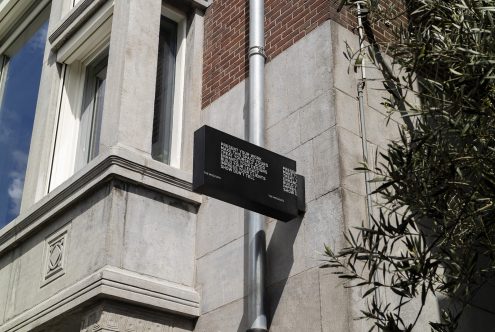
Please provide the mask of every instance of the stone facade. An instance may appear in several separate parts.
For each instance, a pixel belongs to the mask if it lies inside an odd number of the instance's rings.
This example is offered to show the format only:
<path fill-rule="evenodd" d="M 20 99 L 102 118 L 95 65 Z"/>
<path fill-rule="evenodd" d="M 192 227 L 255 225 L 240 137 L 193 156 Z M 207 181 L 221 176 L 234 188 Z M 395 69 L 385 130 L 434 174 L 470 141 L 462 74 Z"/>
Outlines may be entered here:
<path fill-rule="evenodd" d="M 216 27 L 224 20 L 246 19 L 244 8 L 231 17 L 221 14 L 228 9 L 227 1 L 207 0 L 173 1 L 149 0 L 81 0 L 70 10 L 64 0 L 52 0 L 47 45 L 20 216 L 0 230 L 0 332 L 26 331 L 47 332 L 106 331 L 229 332 L 246 331 L 246 286 L 247 229 L 244 209 L 191 192 L 193 131 L 206 124 L 241 138 L 246 138 L 247 94 L 244 55 L 232 67 L 226 54 L 221 63 L 215 62 Z M 267 35 L 269 61 L 266 66 L 266 147 L 296 160 L 299 173 L 306 177 L 307 214 L 286 223 L 267 218 L 267 285 L 270 331 L 364 331 L 369 328 L 364 321 L 353 320 L 360 314 L 360 294 L 355 290 L 344 289 L 341 282 L 327 270 L 320 269 L 324 243 L 336 248 L 343 246 L 342 233 L 346 227 L 361 224 L 367 217 L 364 175 L 353 170 L 362 159 L 360 122 L 356 92 L 358 78 L 343 55 L 347 45 L 357 48 L 357 37 L 349 29 L 352 23 L 350 13 L 336 13 L 333 1 L 296 1 L 293 6 L 308 6 L 308 24 L 284 40 L 287 29 L 284 1 L 268 1 L 273 26 Z M 99 155 L 55 189 L 47 193 L 57 123 L 63 67 L 76 53 L 82 36 L 91 36 L 91 19 L 97 17 L 110 20 L 109 57 Z M 183 13 L 187 17 L 184 74 L 181 163 L 179 168 L 166 165 L 150 158 L 160 17 L 163 3 Z M 365 112 L 370 156 L 394 137 L 395 118 L 387 128 L 381 102 L 382 95 L 372 83 L 367 86 Z M 233 31 L 238 32 L 234 53 L 245 50 L 245 24 L 243 20 Z M 27 0 L 4 0 L 0 5 L 0 15 L 4 5 L 24 5 Z M 307 21 L 290 16 L 292 26 Z M 210 76 L 216 69 L 222 74 L 217 77 Z M 245 8 L 240 0 L 235 5 Z"/>
<path fill-rule="evenodd" d="M 307 212 L 303 217 L 285 224 L 271 219 L 267 219 L 267 281 L 270 307 L 271 331 L 365 331 L 364 322 L 352 320 L 359 315 L 359 295 L 341 287 L 343 283 L 328 271 L 319 269 L 325 243 L 337 249 L 344 244 L 342 234 L 346 226 L 358 225 L 367 219 L 364 176 L 354 170 L 362 158 L 358 105 L 356 97 L 357 75 L 348 70 L 348 61 L 343 55 L 347 43 L 355 47 L 358 41 L 354 34 L 335 22 L 327 21 L 266 64 L 266 126 L 267 148 L 296 160 L 299 173 L 306 177 Z M 208 197 L 203 203 L 198 216 L 197 233 L 197 287 L 201 294 L 202 312 L 196 327 L 200 331 L 231 331 L 244 328 L 246 311 L 244 305 L 246 292 L 244 280 L 246 265 L 244 260 L 247 241 L 243 211 Z M 245 80 L 203 110 L 201 122 L 223 130 L 241 138 L 245 137 L 244 117 L 247 111 Z M 386 116 L 372 105 L 379 105 L 381 96 L 370 88 L 367 97 L 367 131 L 393 132 L 385 128 Z M 369 147 L 371 151 L 386 143 L 387 137 L 369 134 Z M 237 329 L 222 326 L 222 317 L 229 317 Z M 218 210 L 226 212 L 212 219 Z"/>

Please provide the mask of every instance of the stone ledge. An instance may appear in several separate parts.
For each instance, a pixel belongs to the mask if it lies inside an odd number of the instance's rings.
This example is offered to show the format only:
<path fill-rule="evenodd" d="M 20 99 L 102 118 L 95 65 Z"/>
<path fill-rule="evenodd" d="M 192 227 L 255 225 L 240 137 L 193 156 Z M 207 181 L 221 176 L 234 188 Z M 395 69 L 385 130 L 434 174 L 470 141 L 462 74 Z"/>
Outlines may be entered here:
<path fill-rule="evenodd" d="M 0 256 L 46 223 L 54 216 L 79 200 L 82 196 L 103 183 L 116 178 L 138 184 L 176 198 L 197 207 L 202 203 L 202 196 L 192 192 L 192 174 L 172 167 L 130 151 L 123 147 L 116 146 L 111 148 L 94 159 L 86 166 L 28 209 L 24 211 L 15 219 L 0 230 Z"/>
<path fill-rule="evenodd" d="M 0 3 L 0 54 L 5 53 L 8 49 L 22 33 L 27 27 L 34 20 L 48 7 L 50 0 L 40 0 L 36 1 L 24 0 L 2 0 Z"/>
<path fill-rule="evenodd" d="M 84 0 L 78 4 L 65 16 L 61 20 L 54 30 L 49 32 L 49 36 L 48 39 L 52 46 L 52 50 L 56 51 L 61 48 L 64 43 L 68 40 L 89 20 L 90 20 L 94 13 L 98 11 L 106 2 L 111 2 L 113 6 L 113 0 Z M 204 10 L 212 4 L 213 0 L 186 0 L 192 6 Z"/>
<path fill-rule="evenodd" d="M 48 40 L 52 45 L 52 49 L 55 50 L 59 49 L 63 44 L 66 41 L 72 36 L 91 18 L 93 14 L 109 0 L 85 0 L 78 4 L 62 19 L 60 24 L 51 32 L 49 34 Z"/>
<path fill-rule="evenodd" d="M 103 298 L 107 298 L 148 307 L 162 311 L 170 312 L 181 316 L 199 318 L 199 294 L 192 288 L 155 278 L 144 276 L 137 273 L 110 266 L 106 266 L 88 277 L 56 294 L 47 300 L 24 312 L 0 326 L 0 332 L 28 331 L 52 319 L 89 302 Z"/>
<path fill-rule="evenodd" d="M 180 8 L 184 8 L 184 6 L 189 6 L 193 8 L 195 8 L 202 12 L 203 12 L 212 4 L 214 0 L 165 0 L 161 2 L 164 4 L 170 5 L 175 7 L 176 6 Z"/>
<path fill-rule="evenodd" d="M 189 0 L 190 3 L 194 6 L 199 8 L 204 9 L 208 8 L 213 2 L 213 0 Z"/>

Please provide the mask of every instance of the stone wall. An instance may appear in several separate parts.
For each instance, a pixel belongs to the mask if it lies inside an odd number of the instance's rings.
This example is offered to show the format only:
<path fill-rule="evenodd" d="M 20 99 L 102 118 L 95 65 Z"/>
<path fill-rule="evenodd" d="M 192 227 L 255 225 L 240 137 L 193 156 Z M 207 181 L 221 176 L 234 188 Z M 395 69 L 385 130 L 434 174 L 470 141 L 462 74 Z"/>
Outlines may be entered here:
<path fill-rule="evenodd" d="M 57 319 L 36 329 L 32 332 L 68 332 L 72 331 L 77 332 L 126 332 L 130 331 L 143 332 L 181 332 L 192 331 L 193 327 L 193 322 L 187 319 L 169 314 L 131 305 L 108 300 L 104 300 L 88 306 L 61 319 Z"/>
<path fill-rule="evenodd" d="M 319 269 L 325 244 L 337 250 L 344 245 L 342 234 L 347 227 L 357 226 L 367 221 L 366 194 L 363 174 L 354 170 L 363 159 L 357 91 L 358 74 L 353 71 L 344 55 L 346 43 L 357 49 L 358 39 L 351 31 L 332 21 L 327 21 L 266 64 L 266 147 L 296 160 L 298 172 L 306 177 L 307 212 L 304 216 L 285 223 L 270 219 L 266 222 L 267 242 L 267 288 L 269 307 L 270 331 L 364 331 L 370 328 L 367 322 L 353 320 L 360 315 L 363 303 L 358 289 L 344 289 L 342 282 L 328 270 Z M 247 229 L 243 210 L 210 198 L 205 198 L 198 215 L 197 228 L 197 289 L 201 296 L 201 313 L 195 331 L 245 331 L 247 318 L 245 277 L 246 269 Z M 247 100 L 247 80 L 244 80 L 212 103 L 202 111 L 202 122 L 242 138 L 246 136 Z M 385 148 L 390 139 L 394 139 L 399 119 L 393 117 L 387 127 L 387 117 L 381 105 L 384 90 L 378 81 L 373 81 L 367 86 L 365 102 L 366 127 L 370 157 L 377 149 Z M 379 73 L 369 70 L 370 77 L 378 77 Z"/>
<path fill-rule="evenodd" d="M 185 201 L 127 180 L 116 179 L 109 181 L 101 181 L 97 187 L 73 202 L 34 233 L 15 247 L 6 249 L 1 256 L 0 283 L 0 331 L 28 331 L 42 324 L 56 320 L 65 325 L 68 320 L 62 318 L 101 298 L 113 298 L 125 303 L 134 303 L 161 311 L 175 312 L 181 316 L 194 317 L 198 315 L 198 295 L 194 290 L 195 266 L 195 238 L 197 205 Z"/>
<path fill-rule="evenodd" d="M 336 325 L 344 326 L 348 324 L 348 303 L 345 291 L 321 280 L 331 278 L 318 268 L 324 243 L 340 244 L 343 227 L 342 184 L 336 122 L 334 79 L 333 28 L 348 31 L 328 21 L 283 52 L 266 65 L 266 134 L 267 148 L 295 159 L 298 164 L 298 172 L 306 177 L 307 214 L 286 224 L 273 220 L 267 220 L 267 255 L 268 265 L 267 280 L 271 325 L 271 331 L 320 331 L 329 319 Z M 201 314 L 195 331 L 243 331 L 246 327 L 246 290 L 245 281 L 247 236 L 243 210 L 209 198 L 207 198 L 199 210 L 197 230 L 197 283 L 201 298 Z M 245 122 L 248 106 L 245 80 L 210 105 L 202 113 L 202 122 L 245 139 Z M 329 297 L 338 298 L 340 305 L 329 316 L 321 302 Z"/>

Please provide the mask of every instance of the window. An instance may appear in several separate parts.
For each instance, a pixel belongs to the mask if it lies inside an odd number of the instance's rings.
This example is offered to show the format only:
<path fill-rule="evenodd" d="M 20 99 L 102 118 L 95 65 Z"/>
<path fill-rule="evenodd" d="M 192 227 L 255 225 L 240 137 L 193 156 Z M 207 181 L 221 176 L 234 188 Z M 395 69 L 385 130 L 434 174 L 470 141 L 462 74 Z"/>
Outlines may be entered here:
<path fill-rule="evenodd" d="M 76 159 L 76 170 L 81 168 L 98 155 L 99 147 L 102 115 L 106 80 L 106 72 L 108 59 L 105 55 L 103 59 L 99 59 L 87 68 L 86 73 L 83 103 L 81 109 Z"/>
<path fill-rule="evenodd" d="M 182 127 L 182 105 L 184 61 L 185 53 L 185 17 L 181 14 L 167 7 L 163 7 L 160 29 L 157 72 L 156 82 L 155 105 L 153 124 L 152 145 L 152 157 L 157 160 L 161 161 L 175 167 L 180 167 L 180 155 Z"/>
<path fill-rule="evenodd" d="M 64 13 L 68 12 L 78 5 L 78 3 L 82 0 L 62 0 L 63 2 L 63 11 Z"/>
<path fill-rule="evenodd" d="M 65 66 L 58 124 L 50 181 L 49 192 L 83 167 L 90 161 L 98 155 L 99 151 L 100 136 L 106 80 L 106 72 L 108 60 L 106 49 L 93 59 L 88 60 L 88 64 L 77 61 Z"/>
<path fill-rule="evenodd" d="M 101 124 L 106 83 L 106 71 L 108 60 L 108 51 L 110 40 L 113 12 L 113 4 L 109 2 L 103 6 L 86 22 L 81 26 L 76 34 L 64 41 L 57 51 L 57 61 L 62 64 L 62 69 L 58 102 L 58 119 L 53 140 L 50 176 L 47 191 L 52 191 L 98 155 L 99 151 Z"/>
<path fill-rule="evenodd" d="M 7 47 L 5 52 L 0 55 L 0 151 L 1 155 L 0 162 L 0 196 L 0 227 L 4 226 L 19 214 L 28 156 L 42 70 L 44 53 L 47 36 L 48 20 L 48 9 L 46 9 L 20 33 L 16 39 Z"/>

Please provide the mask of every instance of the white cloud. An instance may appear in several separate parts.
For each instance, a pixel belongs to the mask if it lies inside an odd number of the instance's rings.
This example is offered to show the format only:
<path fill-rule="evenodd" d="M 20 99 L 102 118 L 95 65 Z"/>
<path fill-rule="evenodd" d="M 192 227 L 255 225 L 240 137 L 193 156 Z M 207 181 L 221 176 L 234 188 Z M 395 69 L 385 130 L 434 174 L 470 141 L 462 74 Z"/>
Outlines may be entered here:
<path fill-rule="evenodd" d="M 19 150 L 14 150 L 12 153 L 13 158 L 15 165 L 15 171 L 22 171 L 26 168 L 27 164 L 28 156 L 26 152 Z"/>
<path fill-rule="evenodd" d="M 0 105 L 0 107 L 4 107 L 0 111 L 0 143 L 8 143 L 17 138 L 17 134 L 12 130 L 12 124 L 19 121 L 20 117 L 17 112 L 9 108 L 4 105 Z"/>
<path fill-rule="evenodd" d="M 26 153 L 22 151 L 18 150 L 14 150 L 12 153 L 13 164 L 14 163 L 12 172 L 9 173 L 10 183 L 7 192 L 10 200 L 9 207 L 10 205 L 9 212 L 15 215 L 19 214 L 24 184 L 24 176 L 28 157 Z"/>
<path fill-rule="evenodd" d="M 11 181 L 8 190 L 8 195 L 10 199 L 10 207 L 9 212 L 15 215 L 19 214 L 22 195 L 24 184 L 24 177 L 21 173 L 13 172 L 9 176 L 11 177 Z"/>
<path fill-rule="evenodd" d="M 44 24 L 29 41 L 29 48 L 30 52 L 35 53 L 39 51 L 44 49 L 47 37 L 48 24 Z"/>
<path fill-rule="evenodd" d="M 12 138 L 13 132 L 10 128 L 6 128 L 4 125 L 3 127 L 0 123 L 0 143 L 9 143 Z"/>

